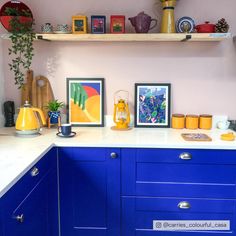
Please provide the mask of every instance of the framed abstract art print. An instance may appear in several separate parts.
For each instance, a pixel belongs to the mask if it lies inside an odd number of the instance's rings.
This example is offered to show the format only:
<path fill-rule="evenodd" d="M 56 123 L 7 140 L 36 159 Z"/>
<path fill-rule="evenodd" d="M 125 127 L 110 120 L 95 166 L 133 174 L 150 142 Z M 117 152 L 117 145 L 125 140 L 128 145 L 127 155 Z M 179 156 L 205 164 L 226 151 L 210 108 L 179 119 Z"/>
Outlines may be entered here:
<path fill-rule="evenodd" d="M 104 126 L 104 78 L 67 78 L 67 98 L 68 110 L 67 119 L 68 123 L 70 123 L 75 126 Z"/>
<path fill-rule="evenodd" d="M 87 33 L 87 16 L 72 16 L 72 33 L 75 34 L 83 34 Z"/>
<path fill-rule="evenodd" d="M 170 128 L 170 105 L 171 85 L 162 83 L 136 83 L 135 86 L 135 121 L 134 123 L 135 127 L 149 127 Z"/>
<path fill-rule="evenodd" d="M 106 16 L 94 15 L 92 15 L 91 18 L 91 33 L 94 34 L 102 34 L 106 33 Z"/>

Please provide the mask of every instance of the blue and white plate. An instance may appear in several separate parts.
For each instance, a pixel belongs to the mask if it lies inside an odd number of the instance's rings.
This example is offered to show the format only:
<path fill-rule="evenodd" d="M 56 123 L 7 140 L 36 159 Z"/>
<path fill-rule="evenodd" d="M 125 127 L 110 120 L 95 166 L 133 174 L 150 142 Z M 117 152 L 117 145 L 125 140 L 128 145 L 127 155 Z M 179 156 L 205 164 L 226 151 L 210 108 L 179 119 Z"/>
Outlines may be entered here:
<path fill-rule="evenodd" d="M 176 21 L 176 31 L 179 33 L 193 33 L 195 28 L 195 23 L 193 19 L 189 17 L 185 16 L 183 17 L 182 17 Z"/>

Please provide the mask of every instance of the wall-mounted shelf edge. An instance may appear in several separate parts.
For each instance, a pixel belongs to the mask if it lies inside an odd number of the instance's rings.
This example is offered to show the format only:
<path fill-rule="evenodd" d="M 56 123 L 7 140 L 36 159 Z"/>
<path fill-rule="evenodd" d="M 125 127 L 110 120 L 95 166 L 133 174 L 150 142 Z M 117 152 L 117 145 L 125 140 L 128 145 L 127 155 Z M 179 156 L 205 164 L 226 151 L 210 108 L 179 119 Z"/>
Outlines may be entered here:
<path fill-rule="evenodd" d="M 37 34 L 37 39 L 45 40 L 50 41 L 93 41 L 110 42 L 108 41 L 115 42 L 146 42 L 151 41 L 149 42 L 161 41 L 165 42 L 174 41 L 178 42 L 179 41 L 221 41 L 225 39 L 231 38 L 231 33 L 202 33 L 184 34 L 178 33 L 166 34 L 162 33 L 134 34 L 136 33 L 130 34 L 125 34 Z"/>
<path fill-rule="evenodd" d="M 39 34 L 41 33 L 35 35 L 38 40 L 53 41 L 71 41 L 100 42 L 139 42 L 169 42 L 192 41 L 221 41 L 227 39 L 232 38 L 231 33 L 194 33 L 190 34 L 174 33 L 169 34 L 161 33 L 155 33 L 137 34 L 133 33 L 121 34 L 55 34 L 57 33 L 51 34 Z M 0 37 L 2 39 L 9 39 L 9 33 L 1 34 Z"/>

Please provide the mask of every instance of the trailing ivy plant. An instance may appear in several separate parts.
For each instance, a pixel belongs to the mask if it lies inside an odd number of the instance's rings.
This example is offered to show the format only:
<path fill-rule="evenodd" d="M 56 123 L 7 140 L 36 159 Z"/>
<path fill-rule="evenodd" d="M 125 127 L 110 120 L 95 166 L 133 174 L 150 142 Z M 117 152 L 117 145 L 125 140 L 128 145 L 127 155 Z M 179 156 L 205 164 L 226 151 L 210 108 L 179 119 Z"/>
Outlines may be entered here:
<path fill-rule="evenodd" d="M 33 42 L 36 37 L 36 35 L 33 29 L 34 22 L 31 20 L 27 22 L 23 22 L 23 24 L 20 20 L 20 16 L 18 14 L 17 16 L 13 16 L 9 23 L 10 23 L 11 33 L 9 37 L 10 37 L 12 43 L 12 47 L 10 48 L 9 49 L 9 55 L 13 56 L 12 62 L 10 64 L 9 62 L 10 70 L 14 72 L 14 74 L 15 84 L 20 88 L 23 86 L 24 78 L 27 70 L 29 70 L 31 65 L 32 59 L 34 55 L 33 52 L 34 48 L 33 47 Z"/>
<path fill-rule="evenodd" d="M 3 15 L 10 16 L 21 16 L 32 17 L 32 16 L 31 12 L 27 9 L 24 9 L 20 10 L 16 7 L 17 8 L 10 7 L 6 7 L 5 11 L 4 12 L 5 14 Z"/>

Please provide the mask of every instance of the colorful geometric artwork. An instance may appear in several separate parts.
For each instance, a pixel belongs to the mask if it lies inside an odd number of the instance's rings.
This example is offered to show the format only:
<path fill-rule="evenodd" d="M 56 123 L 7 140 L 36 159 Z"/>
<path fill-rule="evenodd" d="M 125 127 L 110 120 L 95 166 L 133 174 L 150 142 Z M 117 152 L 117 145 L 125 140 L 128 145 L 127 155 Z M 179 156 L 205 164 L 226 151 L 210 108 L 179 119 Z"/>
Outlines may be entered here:
<path fill-rule="evenodd" d="M 75 34 L 79 34 L 83 33 L 81 34 L 87 33 L 87 16 L 79 15 L 81 16 L 72 16 L 72 33 Z"/>
<path fill-rule="evenodd" d="M 97 16 L 93 15 L 92 17 L 91 15 L 91 33 L 95 34 L 106 33 L 106 16 Z"/>
<path fill-rule="evenodd" d="M 135 127 L 170 127 L 170 84 L 135 84 Z"/>
<path fill-rule="evenodd" d="M 123 15 L 111 15 L 110 18 L 110 33 L 125 33 L 125 16 Z"/>
<path fill-rule="evenodd" d="M 83 79 L 67 78 L 67 91 L 68 113 L 68 122 L 73 125 L 80 126 L 104 126 L 104 79 Z"/>
<path fill-rule="evenodd" d="M 75 31 L 84 31 L 84 22 L 81 18 L 81 20 L 75 20 L 74 25 L 75 23 Z"/>

